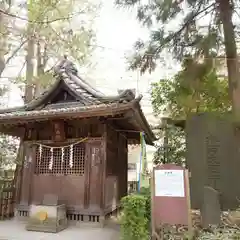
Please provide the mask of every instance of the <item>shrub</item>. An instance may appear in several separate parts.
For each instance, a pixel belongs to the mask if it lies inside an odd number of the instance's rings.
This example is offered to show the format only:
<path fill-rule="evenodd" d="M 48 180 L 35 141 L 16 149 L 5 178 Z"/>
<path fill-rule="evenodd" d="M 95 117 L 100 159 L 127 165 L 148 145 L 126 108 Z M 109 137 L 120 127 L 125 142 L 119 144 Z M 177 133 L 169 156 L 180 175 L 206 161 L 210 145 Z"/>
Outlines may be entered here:
<path fill-rule="evenodd" d="M 139 195 L 146 197 L 145 198 L 145 215 L 147 219 L 148 223 L 148 226 L 150 226 L 151 220 L 151 196 L 150 187 L 147 188 L 145 187 L 141 188 L 140 191 Z"/>
<path fill-rule="evenodd" d="M 146 192 L 140 192 L 139 194 L 126 196 L 121 201 L 123 209 L 123 216 L 121 222 L 121 235 L 123 240 L 145 240 L 149 239 L 150 213 L 150 194 L 147 194 L 147 190 Z"/>

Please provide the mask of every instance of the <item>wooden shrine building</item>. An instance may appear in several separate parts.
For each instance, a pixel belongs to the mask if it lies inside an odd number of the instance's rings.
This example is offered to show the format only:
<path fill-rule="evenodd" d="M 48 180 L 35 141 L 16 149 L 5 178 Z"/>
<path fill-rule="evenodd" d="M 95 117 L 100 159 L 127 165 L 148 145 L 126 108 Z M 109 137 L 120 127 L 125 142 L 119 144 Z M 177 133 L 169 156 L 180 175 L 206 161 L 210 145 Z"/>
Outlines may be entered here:
<path fill-rule="evenodd" d="M 139 131 L 144 131 L 147 144 L 153 144 L 155 137 L 149 126 L 141 109 L 140 104 L 141 97 L 136 98 L 132 90 L 126 90 L 115 96 L 106 96 L 92 87 L 78 75 L 76 68 L 70 61 L 64 60 L 55 70 L 55 83 L 37 98 L 27 103 L 22 107 L 0 110 L 0 132 L 21 138 L 22 142 L 19 153 L 18 160 L 23 163 L 18 177 L 16 207 L 17 215 L 21 217 L 28 216 L 29 207 L 33 204 L 41 204 L 45 195 L 50 194 L 56 195 L 61 203 L 66 205 L 68 218 L 72 220 L 81 221 L 87 216 L 88 221 L 96 221 L 109 214 L 119 206 L 120 199 L 127 194 L 127 146 L 129 142 L 139 143 Z"/>

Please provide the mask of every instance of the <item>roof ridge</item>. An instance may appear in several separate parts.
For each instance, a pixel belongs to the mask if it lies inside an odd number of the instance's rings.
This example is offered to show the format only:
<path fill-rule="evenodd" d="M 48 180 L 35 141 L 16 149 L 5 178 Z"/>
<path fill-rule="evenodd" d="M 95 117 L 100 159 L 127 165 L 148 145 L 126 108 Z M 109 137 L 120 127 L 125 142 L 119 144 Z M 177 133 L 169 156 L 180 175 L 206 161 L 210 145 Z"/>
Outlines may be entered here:
<path fill-rule="evenodd" d="M 108 96 L 94 88 L 93 86 L 79 76 L 78 75 L 78 71 L 73 62 L 72 62 L 65 58 L 65 59 L 60 62 L 54 69 L 54 75 L 53 75 L 56 79 L 56 81 L 52 83 L 50 87 L 35 98 L 29 102 L 25 103 L 23 107 L 19 109 L 20 111 L 24 109 L 25 110 L 32 110 L 35 108 L 54 91 L 55 91 L 58 86 L 63 82 L 69 89 L 73 91 L 82 98 L 82 91 L 79 91 L 79 87 L 89 95 L 89 99 L 87 100 L 96 104 L 100 103 L 104 103 L 108 102 L 108 103 L 116 101 L 123 102 L 127 102 L 131 101 L 135 99 L 138 100 L 134 93 L 131 89 L 127 89 L 119 94 Z M 71 81 L 73 84 L 74 86 L 71 85 Z M 11 112 L 11 109 L 8 110 Z"/>
<path fill-rule="evenodd" d="M 70 78 L 72 80 L 79 86 L 84 89 L 90 93 L 95 97 L 101 98 L 105 96 L 104 94 L 100 92 L 95 89 L 89 84 L 84 81 L 77 75 L 71 72 L 66 69 L 65 72 Z"/>
<path fill-rule="evenodd" d="M 86 84 L 96 92 L 100 93 L 102 95 L 106 95 L 94 87 L 88 82 L 83 79 L 83 78 L 78 75 L 76 77 L 80 79 L 82 82 Z"/>
<path fill-rule="evenodd" d="M 64 59 L 54 68 L 55 74 L 60 76 L 61 78 L 63 73 L 67 74 L 70 78 L 72 80 L 79 86 L 88 92 L 93 96 L 98 99 L 102 101 L 117 100 L 125 99 L 129 101 L 135 99 L 135 93 L 130 89 L 126 89 L 119 94 L 114 95 L 110 96 L 107 96 L 103 93 L 93 87 L 93 86 L 78 75 L 78 71 L 75 64 L 71 61 L 67 59 L 67 56 L 64 56 Z"/>
<path fill-rule="evenodd" d="M 119 100 L 123 99 L 123 98 L 127 100 L 131 100 L 135 99 L 135 95 L 133 91 L 131 89 L 127 89 L 122 92 L 122 93 L 110 96 L 107 96 L 103 93 L 96 89 L 90 84 L 88 83 L 79 76 L 78 77 L 77 72 L 73 72 L 70 70 L 69 72 L 69 69 L 65 69 L 65 74 L 67 74 L 70 78 L 72 80 L 79 86 L 88 92 L 96 98 L 103 101 L 116 100 L 120 99 Z M 63 72 L 59 73 L 62 75 Z"/>

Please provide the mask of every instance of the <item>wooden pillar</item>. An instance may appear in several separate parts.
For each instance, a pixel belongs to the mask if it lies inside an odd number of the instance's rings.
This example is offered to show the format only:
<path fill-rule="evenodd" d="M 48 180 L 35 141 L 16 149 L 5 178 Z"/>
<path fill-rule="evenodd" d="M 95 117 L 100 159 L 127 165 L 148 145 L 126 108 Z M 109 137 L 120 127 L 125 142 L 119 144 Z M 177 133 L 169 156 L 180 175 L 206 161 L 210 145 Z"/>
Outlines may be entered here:
<path fill-rule="evenodd" d="M 102 144 L 103 138 L 101 139 L 96 139 L 92 138 L 94 139 L 89 139 L 86 148 L 87 146 L 87 159 L 86 164 L 87 170 L 85 182 L 85 199 L 84 204 L 85 208 L 90 208 L 99 210 L 101 205 L 102 183 L 102 172 L 103 168 L 102 149 Z"/>
<path fill-rule="evenodd" d="M 119 134 L 118 142 L 119 148 L 118 155 L 119 167 L 118 172 L 119 170 L 118 179 L 118 189 L 119 189 L 118 194 L 118 198 L 120 201 L 122 197 L 126 196 L 128 191 L 127 192 L 128 181 L 127 177 L 128 171 L 128 151 L 127 140 L 123 134 Z"/>
<path fill-rule="evenodd" d="M 128 186 L 128 143 L 126 138 L 123 134 L 122 138 L 123 138 L 124 151 L 123 160 L 123 170 L 124 168 L 123 174 L 123 178 L 122 180 L 124 184 L 123 189 L 123 196 L 126 196 L 128 193 L 128 188 L 127 190 Z"/>
<path fill-rule="evenodd" d="M 107 136 L 108 138 L 107 131 L 107 124 L 104 124 L 104 131 L 103 136 L 101 153 L 102 163 L 101 185 L 102 185 L 101 198 L 100 207 L 104 210 L 106 206 L 105 205 L 105 193 L 106 189 L 105 186 L 106 180 L 106 176 L 107 158 Z"/>
<path fill-rule="evenodd" d="M 31 192 L 32 180 L 32 176 L 34 173 L 34 152 L 32 147 L 31 149 L 31 145 L 25 143 L 24 146 L 24 154 L 23 169 L 23 173 L 21 185 L 21 194 L 20 205 L 28 206 L 30 203 Z"/>
<path fill-rule="evenodd" d="M 85 164 L 85 175 L 84 192 L 84 207 L 86 210 L 89 206 L 89 186 L 90 188 L 89 184 L 90 180 L 89 182 L 90 174 L 90 163 L 91 159 L 90 152 L 91 154 L 90 149 L 90 145 L 87 141 L 86 143 L 85 148 L 86 149 L 85 158 L 86 159 Z"/>
<path fill-rule="evenodd" d="M 33 197 L 33 193 L 34 189 L 32 188 L 36 187 L 34 185 L 34 177 L 36 165 L 36 151 L 37 149 L 36 144 L 35 146 L 31 146 L 30 157 L 31 163 L 29 171 L 30 171 L 30 177 L 31 181 L 30 179 L 29 190 L 29 204 L 32 204 L 34 200 Z"/>
<path fill-rule="evenodd" d="M 118 169 L 117 180 L 117 188 L 118 186 L 117 195 L 117 200 L 119 201 L 121 200 L 122 190 L 122 183 L 121 178 L 123 174 L 123 170 L 122 166 L 123 166 L 122 160 L 123 152 L 124 151 L 121 139 L 122 139 L 122 136 L 119 132 L 118 134 L 118 157 L 117 161 L 118 163 L 118 167 L 117 171 Z"/>
<path fill-rule="evenodd" d="M 21 195 L 22 183 L 23 165 L 24 161 L 24 145 L 22 141 L 23 140 L 21 140 L 18 152 L 17 159 L 17 164 L 14 176 L 16 190 L 15 191 L 15 197 L 14 195 L 15 203 L 17 204 L 21 203 L 20 202 Z"/>

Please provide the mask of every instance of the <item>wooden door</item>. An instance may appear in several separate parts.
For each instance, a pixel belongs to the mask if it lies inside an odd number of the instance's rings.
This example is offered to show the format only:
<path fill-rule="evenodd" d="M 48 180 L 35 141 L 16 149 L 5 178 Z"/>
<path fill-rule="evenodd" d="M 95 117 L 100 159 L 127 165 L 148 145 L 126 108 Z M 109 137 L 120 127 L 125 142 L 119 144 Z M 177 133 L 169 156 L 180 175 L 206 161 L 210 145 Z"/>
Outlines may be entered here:
<path fill-rule="evenodd" d="M 87 162 L 88 168 L 88 173 L 86 186 L 87 194 L 86 198 L 85 206 L 93 211 L 98 211 L 100 208 L 101 203 L 102 185 L 103 168 L 102 153 L 102 146 L 101 141 L 93 141 L 88 143 L 88 158 Z"/>

